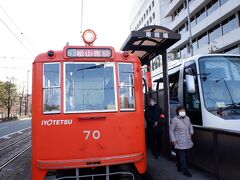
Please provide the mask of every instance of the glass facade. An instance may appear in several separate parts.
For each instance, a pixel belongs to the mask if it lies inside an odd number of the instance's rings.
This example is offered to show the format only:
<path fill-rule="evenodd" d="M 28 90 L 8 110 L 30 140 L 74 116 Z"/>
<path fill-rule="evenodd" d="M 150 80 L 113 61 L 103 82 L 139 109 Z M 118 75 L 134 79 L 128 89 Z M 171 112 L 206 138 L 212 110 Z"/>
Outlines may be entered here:
<path fill-rule="evenodd" d="M 195 52 L 199 49 L 200 49 L 204 46 L 209 45 L 213 45 L 211 46 L 217 48 L 216 44 L 215 46 L 214 44 L 217 39 L 238 28 L 239 28 L 240 20 L 240 12 L 238 12 L 238 13 L 226 18 L 222 21 L 210 29 L 203 33 L 198 36 L 192 40 L 193 44 L 193 52 Z M 189 53 L 189 52 L 185 50 L 185 47 L 189 45 L 185 44 L 184 44 L 176 51 L 180 51 L 181 55 L 180 57 L 185 58 Z M 186 23 L 180 27 L 177 31 L 177 32 L 182 34 L 186 31 L 187 31 L 186 27 L 187 23 Z M 236 50 L 238 49 L 235 50 L 231 52 L 235 52 L 233 53 L 240 52 Z M 209 50 L 210 54 L 212 51 L 211 49 L 211 51 Z"/>
<path fill-rule="evenodd" d="M 191 26 L 192 28 L 202 21 L 206 17 L 213 13 L 216 10 L 221 6 L 225 4 L 228 0 L 214 0 L 210 2 L 200 10 L 195 13 L 195 15 L 191 16 L 190 23 L 191 21 Z M 173 22 L 175 18 L 174 16 L 179 14 L 177 10 L 173 13 L 172 18 L 173 16 L 172 20 Z M 188 31 L 187 25 L 188 27 L 187 22 L 184 22 L 183 25 L 186 26 L 186 27 Z M 184 4 L 186 4 L 186 0 L 184 3 Z M 174 31 L 177 32 L 178 32 L 178 30 Z M 185 5 L 185 9 L 186 7 L 186 5 Z"/>

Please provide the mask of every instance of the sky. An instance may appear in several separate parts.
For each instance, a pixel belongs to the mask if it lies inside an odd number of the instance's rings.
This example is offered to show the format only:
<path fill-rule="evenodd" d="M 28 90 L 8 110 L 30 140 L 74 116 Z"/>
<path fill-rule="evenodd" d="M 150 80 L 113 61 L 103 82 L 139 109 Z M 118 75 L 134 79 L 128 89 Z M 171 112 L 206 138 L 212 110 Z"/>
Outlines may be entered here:
<path fill-rule="evenodd" d="M 31 75 L 32 63 L 35 57 L 40 53 L 46 52 L 49 50 L 62 50 L 68 41 L 70 45 L 84 45 L 84 44 L 81 38 L 81 30 L 91 29 L 94 30 L 97 35 L 97 39 L 93 45 L 113 46 L 118 51 L 130 33 L 131 14 L 135 0 L 83 0 L 83 12 L 81 5 L 81 0 L 0 0 L 0 80 L 4 81 L 11 77 L 15 77 L 15 82 L 21 87 L 26 87 L 28 78 L 28 86 L 31 90 Z M 81 14 L 84 21 L 81 22 Z"/>

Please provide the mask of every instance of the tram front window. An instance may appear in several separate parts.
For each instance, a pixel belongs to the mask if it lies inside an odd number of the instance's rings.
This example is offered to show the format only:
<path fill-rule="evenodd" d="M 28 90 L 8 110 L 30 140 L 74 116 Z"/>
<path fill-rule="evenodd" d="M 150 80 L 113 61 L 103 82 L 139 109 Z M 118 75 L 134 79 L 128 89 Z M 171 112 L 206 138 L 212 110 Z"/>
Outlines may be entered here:
<path fill-rule="evenodd" d="M 111 111 L 116 110 L 115 82 L 114 71 L 114 63 L 97 63 L 90 62 L 86 63 L 65 63 L 65 84 L 64 88 L 65 98 L 65 112 L 72 112 L 93 111 Z"/>
<path fill-rule="evenodd" d="M 60 66 L 59 63 L 45 63 L 43 67 L 44 71 L 43 82 L 43 109 L 44 113 L 59 113 L 60 111 L 60 69 L 59 70 Z"/>
<path fill-rule="evenodd" d="M 240 112 L 240 96 L 239 92 L 240 86 L 240 57 L 226 56 L 214 56 L 212 57 L 204 57 L 199 60 L 199 64 L 201 81 L 204 101 L 205 106 L 207 110 L 214 114 L 220 115 L 225 119 L 235 119 L 239 118 Z"/>

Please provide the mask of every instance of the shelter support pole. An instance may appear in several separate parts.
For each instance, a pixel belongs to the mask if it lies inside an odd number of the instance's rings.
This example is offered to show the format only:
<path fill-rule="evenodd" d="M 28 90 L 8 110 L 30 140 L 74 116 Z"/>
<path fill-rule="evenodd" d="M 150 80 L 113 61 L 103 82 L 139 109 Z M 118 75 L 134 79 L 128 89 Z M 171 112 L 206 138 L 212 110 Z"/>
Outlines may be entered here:
<path fill-rule="evenodd" d="M 152 96 L 152 92 L 151 77 L 151 70 L 150 61 L 148 61 L 146 65 L 147 65 L 147 78 L 146 76 L 147 80 L 146 78 L 148 93 L 148 95 L 146 101 L 148 105 L 149 100 Z"/>
<path fill-rule="evenodd" d="M 164 105 L 165 121 L 165 127 L 166 137 L 166 141 L 168 145 L 166 148 L 167 152 L 170 152 L 170 146 L 169 133 L 170 117 L 170 111 L 169 94 L 169 85 L 168 72 L 168 68 L 167 55 L 166 50 L 163 50 L 162 54 L 163 76 L 164 95 Z"/>

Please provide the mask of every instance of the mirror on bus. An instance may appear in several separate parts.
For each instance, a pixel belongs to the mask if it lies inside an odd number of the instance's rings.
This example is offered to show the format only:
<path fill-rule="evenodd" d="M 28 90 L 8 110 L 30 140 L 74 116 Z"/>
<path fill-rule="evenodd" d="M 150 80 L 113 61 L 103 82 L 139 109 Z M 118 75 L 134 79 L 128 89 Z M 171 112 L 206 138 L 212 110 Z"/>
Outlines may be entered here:
<path fill-rule="evenodd" d="M 194 76 L 190 75 L 186 75 L 186 84 L 187 92 L 190 93 L 195 93 L 195 83 Z"/>

